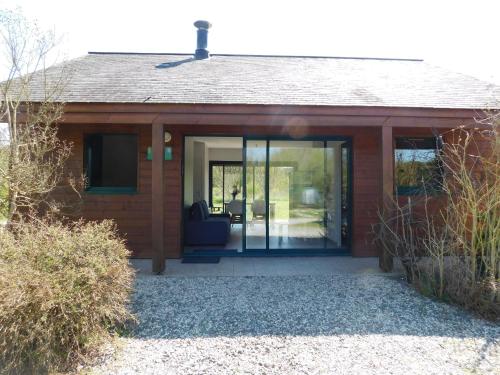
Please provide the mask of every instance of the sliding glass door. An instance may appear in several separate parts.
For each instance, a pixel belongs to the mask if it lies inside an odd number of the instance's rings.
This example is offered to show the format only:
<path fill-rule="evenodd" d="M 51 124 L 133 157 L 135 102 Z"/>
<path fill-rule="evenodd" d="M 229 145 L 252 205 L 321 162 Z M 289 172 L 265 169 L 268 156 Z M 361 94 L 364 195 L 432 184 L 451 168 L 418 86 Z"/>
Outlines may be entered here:
<path fill-rule="evenodd" d="M 347 248 L 349 233 L 349 205 L 350 199 L 349 182 L 349 150 L 347 140 L 250 140 L 246 140 L 245 165 L 245 179 L 244 183 L 246 202 L 246 216 L 245 230 L 246 250 L 264 250 L 270 254 L 277 253 L 319 251 Z"/>

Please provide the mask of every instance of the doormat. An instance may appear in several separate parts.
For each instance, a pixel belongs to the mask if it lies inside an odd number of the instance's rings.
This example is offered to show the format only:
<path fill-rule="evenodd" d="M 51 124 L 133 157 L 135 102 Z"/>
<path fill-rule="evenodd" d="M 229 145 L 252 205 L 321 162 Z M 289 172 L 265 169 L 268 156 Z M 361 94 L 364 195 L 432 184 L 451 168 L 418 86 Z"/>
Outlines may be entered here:
<path fill-rule="evenodd" d="M 233 252 L 238 252 L 238 250 L 236 249 L 215 248 L 214 248 L 209 248 L 205 249 L 197 249 L 193 250 L 193 253 L 197 253 L 218 252 L 228 253 Z"/>
<path fill-rule="evenodd" d="M 220 257 L 204 257 L 206 256 L 201 257 L 189 256 L 191 257 L 186 257 L 182 259 L 182 263 L 196 264 L 201 263 L 211 264 L 215 264 L 220 262 Z"/>

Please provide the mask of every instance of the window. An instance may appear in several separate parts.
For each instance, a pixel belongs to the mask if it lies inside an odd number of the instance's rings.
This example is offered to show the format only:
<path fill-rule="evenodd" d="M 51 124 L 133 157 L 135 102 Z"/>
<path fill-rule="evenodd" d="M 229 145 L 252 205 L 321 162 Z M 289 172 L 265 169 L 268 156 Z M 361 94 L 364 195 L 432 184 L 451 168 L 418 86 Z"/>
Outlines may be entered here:
<path fill-rule="evenodd" d="M 85 138 L 84 168 L 87 179 L 87 191 L 111 193 L 128 193 L 137 191 L 137 168 L 138 164 L 137 149 L 137 136 L 133 134 L 95 134 L 89 135 Z"/>
<path fill-rule="evenodd" d="M 209 205 L 217 210 L 224 210 L 224 205 L 234 199 L 241 199 L 242 193 L 242 187 L 243 173 L 242 162 L 234 161 L 210 161 L 209 178 Z"/>
<path fill-rule="evenodd" d="M 436 138 L 396 138 L 395 157 L 395 172 L 396 186 L 398 195 L 415 195 L 423 193 L 425 191 L 433 193 L 439 188 L 442 176 L 442 169 L 438 158 L 439 146 L 439 140 Z"/>

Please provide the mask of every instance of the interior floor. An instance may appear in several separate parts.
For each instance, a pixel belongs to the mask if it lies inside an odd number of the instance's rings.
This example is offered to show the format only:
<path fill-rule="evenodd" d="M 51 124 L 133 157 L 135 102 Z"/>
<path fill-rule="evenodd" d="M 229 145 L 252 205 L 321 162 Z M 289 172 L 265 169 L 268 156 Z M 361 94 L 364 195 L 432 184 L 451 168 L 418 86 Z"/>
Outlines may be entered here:
<path fill-rule="evenodd" d="M 232 224 L 230 237 L 228 242 L 225 246 L 221 245 L 207 246 L 208 245 L 200 246 L 184 246 L 184 253 L 187 254 L 194 253 L 200 251 L 216 251 L 223 250 L 241 253 L 243 251 L 242 242 L 242 224 Z"/>
<path fill-rule="evenodd" d="M 270 235 L 269 240 L 269 245 L 270 249 L 292 249 L 328 249 L 339 248 L 336 243 L 327 238 L 309 237 L 298 237 L 283 235 L 274 236 Z M 228 242 L 225 246 L 221 245 L 207 246 L 184 246 L 184 253 L 189 254 L 213 251 L 227 251 L 239 253 L 243 253 L 243 237 L 242 233 L 243 229 L 243 224 L 232 224 L 230 238 Z M 254 235 L 247 233 L 246 242 L 247 249 L 265 249 L 265 228 L 264 224 L 254 224 Z M 247 226 L 247 231 L 250 229 Z"/>

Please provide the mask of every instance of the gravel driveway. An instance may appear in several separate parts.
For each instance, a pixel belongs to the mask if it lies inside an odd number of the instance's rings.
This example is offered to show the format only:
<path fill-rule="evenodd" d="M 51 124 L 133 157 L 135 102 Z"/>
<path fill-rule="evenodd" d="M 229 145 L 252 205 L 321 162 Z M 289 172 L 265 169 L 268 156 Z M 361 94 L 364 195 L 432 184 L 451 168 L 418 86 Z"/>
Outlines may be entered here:
<path fill-rule="evenodd" d="M 138 275 L 134 307 L 141 322 L 131 338 L 121 339 L 123 344 L 113 357 L 92 370 L 98 374 L 387 374 L 441 374 L 500 373 L 500 327 L 475 318 L 457 308 L 422 297 L 399 280 L 387 276 L 371 275 L 292 276 L 272 277 L 212 277 L 170 278 L 162 276 Z"/>

